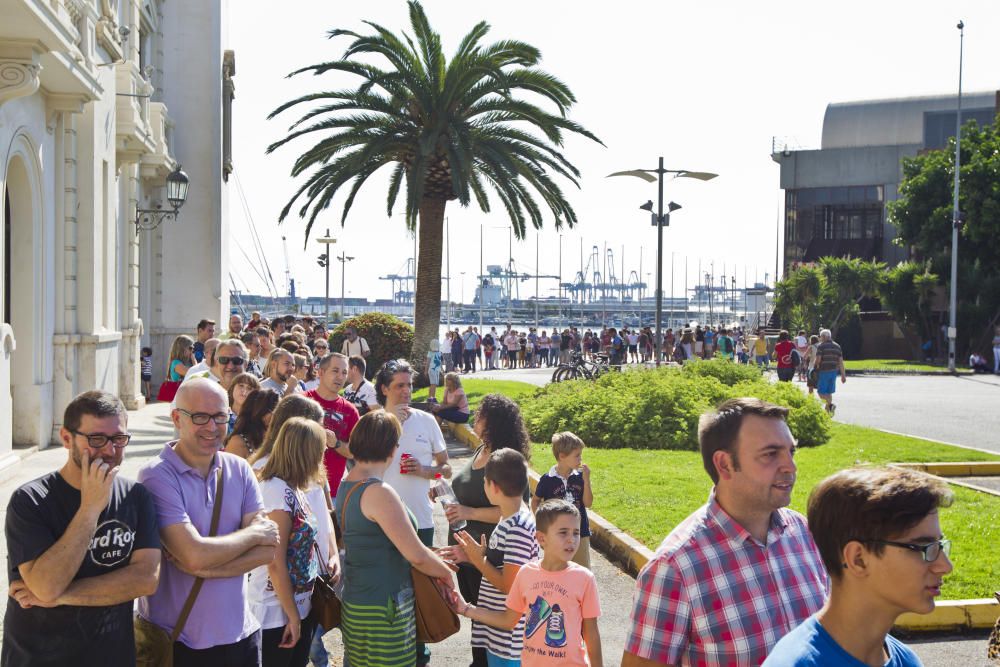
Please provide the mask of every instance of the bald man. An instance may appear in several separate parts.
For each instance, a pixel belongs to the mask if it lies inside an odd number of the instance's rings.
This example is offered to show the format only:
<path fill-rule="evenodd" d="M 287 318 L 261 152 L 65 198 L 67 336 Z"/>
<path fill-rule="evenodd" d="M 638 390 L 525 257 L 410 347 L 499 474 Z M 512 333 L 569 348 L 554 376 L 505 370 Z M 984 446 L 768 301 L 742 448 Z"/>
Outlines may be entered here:
<path fill-rule="evenodd" d="M 174 665 L 260 665 L 260 625 L 249 609 L 244 583 L 246 572 L 273 559 L 279 539 L 277 525 L 267 518 L 257 481 L 245 459 L 220 451 L 229 420 L 228 396 L 220 384 L 206 378 L 196 378 L 180 386 L 171 416 L 180 438 L 165 445 L 158 457 L 140 469 L 138 480 L 153 494 L 161 542 L 168 555 L 161 567 L 160 583 L 155 593 L 139 599 L 139 617 L 171 633 L 197 576 L 204 579 L 203 587 L 173 649 Z M 212 517 L 219 491 L 223 490 L 217 531 L 211 536 Z"/>

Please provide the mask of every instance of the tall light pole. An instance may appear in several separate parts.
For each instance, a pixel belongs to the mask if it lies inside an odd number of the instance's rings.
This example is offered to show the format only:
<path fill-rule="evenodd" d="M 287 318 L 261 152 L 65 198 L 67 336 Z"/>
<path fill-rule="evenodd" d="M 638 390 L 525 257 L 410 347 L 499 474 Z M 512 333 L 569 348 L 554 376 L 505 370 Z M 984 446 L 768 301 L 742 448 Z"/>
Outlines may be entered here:
<path fill-rule="evenodd" d="M 663 298 L 662 287 L 662 231 L 664 226 L 669 226 L 669 214 L 682 207 L 672 201 L 668 205 L 668 212 L 664 216 L 663 209 L 663 183 L 665 174 L 673 174 L 675 178 L 693 178 L 698 180 L 707 181 L 715 178 L 717 174 L 706 172 L 696 172 L 684 170 L 666 170 L 663 165 L 663 158 L 660 156 L 658 168 L 649 170 L 639 169 L 612 173 L 608 176 L 633 176 L 649 182 L 658 182 L 658 199 L 657 214 L 653 217 L 652 224 L 657 227 L 656 308 L 656 322 L 655 341 L 656 367 L 660 365 L 661 349 L 662 343 L 661 336 L 662 302 Z M 652 201 L 648 201 L 641 209 L 652 212 Z"/>
<path fill-rule="evenodd" d="M 318 264 L 325 268 L 325 306 L 326 314 L 325 323 L 328 328 L 330 327 L 330 265 L 330 246 L 336 243 L 336 239 L 331 237 L 328 228 L 324 237 L 317 239 L 317 242 L 324 245 L 325 252 L 319 256 Z"/>
<path fill-rule="evenodd" d="M 962 67 L 964 39 L 964 22 L 960 21 L 956 26 L 960 32 L 960 47 L 959 78 L 956 125 L 954 179 L 951 267 L 949 320 L 948 335 L 948 370 L 954 373 L 956 369 L 957 306 L 957 261 L 959 230 L 962 224 L 962 215 L 959 208 L 960 174 L 961 118 L 962 84 Z"/>
<path fill-rule="evenodd" d="M 345 287 L 346 265 L 349 261 L 352 261 L 356 258 L 352 256 L 346 256 L 346 251 L 343 251 L 337 258 L 341 263 L 342 267 L 341 300 L 341 318 L 342 320 L 346 318 L 345 307 Z"/>

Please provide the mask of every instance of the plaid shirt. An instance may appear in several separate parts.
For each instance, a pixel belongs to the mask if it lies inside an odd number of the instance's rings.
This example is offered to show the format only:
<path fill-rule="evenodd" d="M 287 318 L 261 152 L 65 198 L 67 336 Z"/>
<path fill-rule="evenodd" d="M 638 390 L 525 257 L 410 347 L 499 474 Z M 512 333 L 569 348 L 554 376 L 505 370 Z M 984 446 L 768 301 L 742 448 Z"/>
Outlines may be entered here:
<path fill-rule="evenodd" d="M 707 504 L 688 517 L 665 538 L 654 558 L 643 568 L 638 577 L 626 650 L 636 656 L 668 664 L 712 667 L 760 665 L 774 645 L 785 635 L 823 606 L 828 588 L 827 574 L 803 516 L 785 508 L 772 513 L 766 545 L 762 545 L 723 511 L 712 491 Z"/>

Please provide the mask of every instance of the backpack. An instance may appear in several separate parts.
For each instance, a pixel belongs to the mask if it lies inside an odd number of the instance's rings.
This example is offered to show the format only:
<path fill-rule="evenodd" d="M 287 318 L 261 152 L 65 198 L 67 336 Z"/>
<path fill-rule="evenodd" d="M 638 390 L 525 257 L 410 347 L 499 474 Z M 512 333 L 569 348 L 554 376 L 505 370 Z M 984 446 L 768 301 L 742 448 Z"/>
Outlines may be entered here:
<path fill-rule="evenodd" d="M 791 352 L 790 357 L 791 363 L 793 367 L 797 367 L 801 365 L 801 361 L 802 359 L 800 354 L 797 350 L 793 348 Z"/>

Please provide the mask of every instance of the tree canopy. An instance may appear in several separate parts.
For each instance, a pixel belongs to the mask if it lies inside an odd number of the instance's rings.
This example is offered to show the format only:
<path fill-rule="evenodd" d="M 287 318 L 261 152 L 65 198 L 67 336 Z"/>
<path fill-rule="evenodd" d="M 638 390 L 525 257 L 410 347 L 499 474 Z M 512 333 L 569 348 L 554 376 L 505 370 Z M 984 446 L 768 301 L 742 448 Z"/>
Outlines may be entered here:
<path fill-rule="evenodd" d="M 450 59 L 445 56 L 441 36 L 433 30 L 419 1 L 408 2 L 412 34 L 397 33 L 369 20 L 370 35 L 339 28 L 329 31 L 329 38 L 350 37 L 352 41 L 339 59 L 304 67 L 290 74 L 343 72 L 361 79 L 356 88 L 315 92 L 282 104 L 269 117 L 306 103 L 313 106 L 289 127 L 289 135 L 267 148 L 269 153 L 297 139 L 317 136 L 317 141 L 296 159 L 290 175 L 305 178 L 279 215 L 283 221 L 298 202 L 297 214 L 306 220 L 306 239 L 317 217 L 331 205 L 335 195 L 350 183 L 342 208 L 341 224 L 345 223 L 358 191 L 382 167 L 391 169 L 385 209 L 390 216 L 402 190 L 405 198 L 405 223 L 411 231 L 419 228 L 414 357 L 421 360 L 431 338 L 436 337 L 440 314 L 442 230 L 446 203 L 455 199 L 464 207 L 475 201 L 483 212 L 491 211 L 490 192 L 500 201 L 518 238 L 524 238 L 528 222 L 537 229 L 543 225 L 543 208 L 547 208 L 557 228 L 577 222 L 576 214 L 553 175 L 578 185 L 579 172 L 561 152 L 567 132 L 600 142 L 595 135 L 566 117 L 576 98 L 565 83 L 538 67 L 542 55 L 536 47 L 513 39 L 483 44 L 490 27 L 485 21 L 476 24 L 462 40 Z"/>
<path fill-rule="evenodd" d="M 963 356 L 971 349 L 980 349 L 985 346 L 1000 315 L 1000 214 L 1000 129 L 995 126 L 980 127 L 971 120 L 962 129 L 959 208 L 964 214 L 964 224 L 961 228 L 958 253 L 958 351 Z M 915 261 L 929 273 L 941 276 L 946 290 L 950 287 L 950 271 L 955 141 L 953 137 L 945 149 L 931 151 L 903 161 L 903 176 L 897 200 L 888 204 L 889 220 L 898 230 L 897 243 L 910 248 Z"/>

